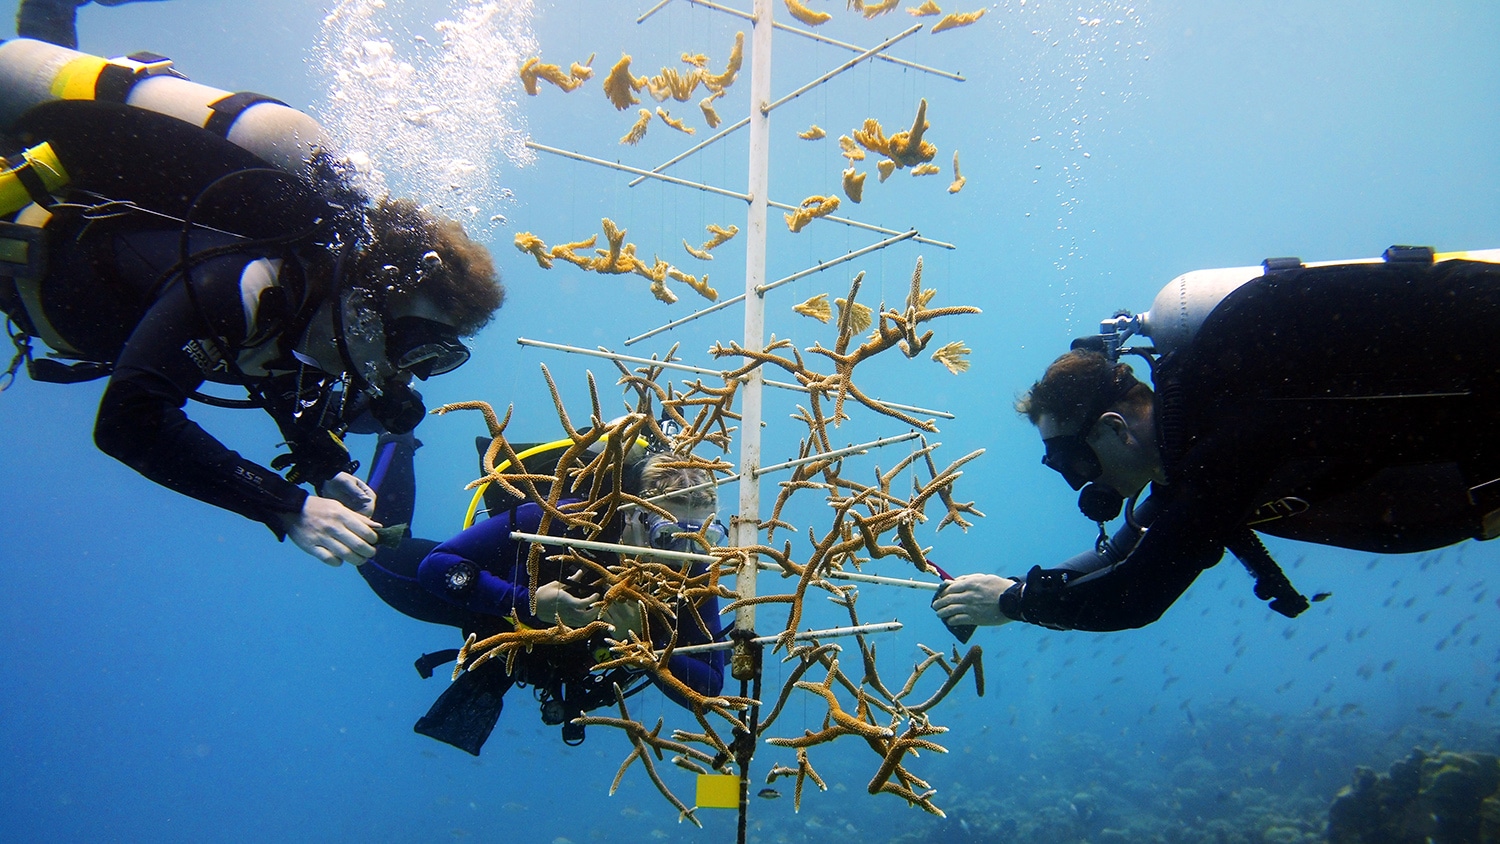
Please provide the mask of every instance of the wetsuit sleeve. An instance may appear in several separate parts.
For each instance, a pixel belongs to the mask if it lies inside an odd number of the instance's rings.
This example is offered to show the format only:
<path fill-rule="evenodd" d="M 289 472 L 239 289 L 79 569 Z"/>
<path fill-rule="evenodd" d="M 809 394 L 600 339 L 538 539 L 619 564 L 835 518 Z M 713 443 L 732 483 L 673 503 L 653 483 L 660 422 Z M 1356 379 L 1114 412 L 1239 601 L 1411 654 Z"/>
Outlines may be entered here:
<path fill-rule="evenodd" d="M 519 556 L 510 538 L 512 528 L 511 513 L 501 513 L 474 525 L 434 548 L 418 566 L 418 579 L 424 588 L 451 604 L 485 615 L 504 618 L 514 612 L 520 621 L 530 626 L 549 627 L 529 612 L 530 600 L 524 557 Z M 540 522 L 540 510 L 534 504 L 524 504 L 515 511 L 515 528 L 527 532 L 534 531 Z"/>
<path fill-rule="evenodd" d="M 186 416 L 183 409 L 188 397 L 206 378 L 192 354 L 201 354 L 202 317 L 190 302 L 181 284 L 175 285 L 150 308 L 125 343 L 101 402 L 95 429 L 96 446 L 153 481 L 178 492 L 263 523 L 284 540 L 281 516 L 299 513 L 308 494 L 274 472 L 248 460 L 219 442 Z M 206 314 L 232 343 L 242 339 L 245 329 L 237 274 L 215 274 L 221 283 L 203 285 L 200 302 Z"/>
<path fill-rule="evenodd" d="M 711 696 L 718 696 L 723 689 L 725 656 L 724 650 L 686 655 L 673 655 L 668 661 L 668 669 L 673 676 L 700 694 Z M 679 645 L 700 644 L 721 639 L 722 633 L 719 617 L 717 598 L 710 598 L 696 609 L 708 630 L 708 636 L 688 615 L 686 608 L 679 612 Z M 690 704 L 671 688 L 658 682 L 658 686 L 671 700 L 685 707 Z"/>
<path fill-rule="evenodd" d="M 1154 491 L 1137 516 L 1148 528 L 1133 546 L 1118 534 L 1106 554 L 1084 553 L 1055 569 L 1034 568 L 1000 599 L 1000 611 L 1009 618 L 1058 629 L 1109 631 L 1142 627 L 1157 620 L 1188 588 L 1202 571 L 1216 564 L 1224 554 L 1224 540 L 1244 522 L 1256 491 L 1263 485 L 1268 470 L 1251 458 L 1257 451 L 1237 432 L 1225 432 L 1219 443 L 1194 450 L 1190 471 L 1171 485 Z"/>

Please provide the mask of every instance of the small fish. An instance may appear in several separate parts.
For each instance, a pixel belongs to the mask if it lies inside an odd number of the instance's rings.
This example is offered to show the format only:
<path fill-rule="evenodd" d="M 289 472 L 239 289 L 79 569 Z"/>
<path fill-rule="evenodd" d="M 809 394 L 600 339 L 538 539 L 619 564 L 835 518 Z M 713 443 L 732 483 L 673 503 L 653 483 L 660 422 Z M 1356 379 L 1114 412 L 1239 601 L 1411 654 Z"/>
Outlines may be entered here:
<path fill-rule="evenodd" d="M 758 792 L 757 796 L 764 799 L 778 799 L 781 795 L 779 791 L 773 788 L 768 787 L 762 789 Z"/>

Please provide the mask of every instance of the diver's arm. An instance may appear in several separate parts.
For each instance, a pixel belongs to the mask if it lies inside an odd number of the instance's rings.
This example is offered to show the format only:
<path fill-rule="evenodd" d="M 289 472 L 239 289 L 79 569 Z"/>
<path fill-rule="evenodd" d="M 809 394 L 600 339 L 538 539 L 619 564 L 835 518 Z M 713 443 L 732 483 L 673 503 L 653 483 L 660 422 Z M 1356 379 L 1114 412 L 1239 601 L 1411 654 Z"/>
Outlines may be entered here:
<path fill-rule="evenodd" d="M 417 579 L 427 591 L 450 603 L 472 611 L 500 617 L 509 615 L 512 607 L 523 613 L 531 601 L 525 587 L 495 574 L 493 570 L 501 567 L 500 550 L 510 545 L 510 513 L 500 513 L 469 528 L 431 550 L 417 568 Z"/>
<path fill-rule="evenodd" d="M 1215 474 L 1215 481 L 1180 480 L 1153 493 L 1150 510 L 1137 514 L 1148 527 L 1132 547 L 1127 541 L 1117 548 L 1125 553 L 1117 558 L 1109 548 L 1089 562 L 1092 551 L 1071 559 L 1062 567 L 1047 570 L 1037 566 L 1000 596 L 999 611 L 1008 618 L 1058 629 L 1109 631 L 1142 627 L 1155 621 L 1183 594 L 1201 572 L 1219 562 L 1224 552 L 1223 539 L 1243 521 L 1249 499 L 1259 486 L 1258 475 L 1238 474 L 1243 482 L 1236 484 L 1223 479 L 1235 473 Z"/>
<path fill-rule="evenodd" d="M 725 650 L 691 654 L 674 654 L 668 661 L 668 669 L 673 676 L 700 694 L 711 697 L 721 694 L 724 683 Z M 696 611 L 707 629 L 707 634 L 690 616 L 687 606 L 680 607 L 678 614 L 678 644 L 683 645 L 701 644 L 722 639 L 718 599 L 711 597 L 697 607 Z M 656 683 L 672 701 L 688 708 L 690 703 L 668 686 Z"/>
<path fill-rule="evenodd" d="M 284 519 L 301 513 L 309 494 L 272 471 L 248 460 L 223 445 L 186 416 L 183 409 L 189 394 L 201 385 L 205 377 L 191 354 L 203 333 L 201 319 L 179 284 L 175 286 L 152 306 L 134 330 L 121 353 L 101 402 L 95 429 L 95 441 L 99 448 L 152 480 L 175 491 L 266 524 L 283 539 L 286 534 Z M 204 310 L 224 316 L 221 330 L 243 333 L 243 318 L 237 289 L 227 291 L 204 290 Z"/>
<path fill-rule="evenodd" d="M 544 621 L 531 614 L 524 549 L 517 549 L 510 537 L 512 529 L 534 533 L 540 522 L 540 508 L 527 502 L 514 510 L 515 522 L 511 522 L 512 512 L 504 512 L 471 526 L 433 549 L 419 565 L 417 576 L 423 587 L 446 602 L 479 613 L 502 618 L 514 614 L 521 622 L 530 626 L 551 627 L 556 621 Z"/>

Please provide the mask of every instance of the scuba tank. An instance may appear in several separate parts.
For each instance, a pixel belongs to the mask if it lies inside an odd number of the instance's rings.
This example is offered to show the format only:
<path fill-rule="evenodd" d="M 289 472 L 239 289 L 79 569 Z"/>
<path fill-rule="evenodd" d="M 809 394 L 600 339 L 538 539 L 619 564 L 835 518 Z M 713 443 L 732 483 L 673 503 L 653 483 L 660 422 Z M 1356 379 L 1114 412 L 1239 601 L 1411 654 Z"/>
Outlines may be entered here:
<path fill-rule="evenodd" d="M 314 152 L 328 149 L 328 139 L 319 124 L 308 115 L 271 98 L 250 92 L 234 93 L 189 81 L 174 69 L 170 59 L 150 53 L 107 59 L 32 39 L 13 39 L 0 45 L 0 129 L 10 127 L 33 107 L 57 100 L 91 100 L 113 102 L 169 116 L 214 133 L 276 167 L 303 178 L 310 175 Z"/>
<path fill-rule="evenodd" d="M 1070 347 L 1101 352 L 1114 364 L 1121 354 L 1136 354 L 1146 359 L 1155 373 L 1157 358 L 1188 349 L 1211 314 L 1234 292 L 1269 273 L 1306 268 L 1402 263 L 1432 264 L 1447 261 L 1470 261 L 1500 264 L 1500 249 L 1437 253 L 1430 247 L 1392 245 L 1378 258 L 1305 263 L 1294 257 L 1265 259 L 1260 265 L 1197 270 L 1179 275 L 1158 292 L 1148 311 L 1137 315 L 1124 310 L 1101 322 L 1099 334 L 1075 339 Z M 1261 504 L 1253 517 L 1225 539 L 1225 547 L 1244 565 L 1255 581 L 1254 592 L 1258 598 L 1268 601 L 1271 610 L 1291 618 L 1331 595 L 1324 591 L 1309 598 L 1298 593 L 1251 528 L 1298 511 L 1295 506 L 1308 507 L 1301 499 L 1282 499 Z M 1100 524 L 1100 537 L 1096 554 L 1112 548 L 1104 531 L 1104 508 L 1090 514 L 1088 495 L 1095 484 L 1088 484 L 1080 494 L 1079 505 L 1086 516 Z M 1131 532 L 1122 555 L 1128 555 L 1150 525 L 1137 525 L 1130 510 L 1125 511 Z M 1119 512 L 1119 492 L 1103 490 L 1099 497 L 1113 495 L 1111 519 Z M 1127 341 L 1139 335 L 1152 341 L 1149 346 L 1126 346 Z M 1163 430 L 1170 423 L 1158 420 Z"/>
<path fill-rule="evenodd" d="M 1180 350 L 1189 345 L 1207 318 L 1225 298 L 1244 285 L 1273 271 L 1299 268 L 1409 261 L 1434 262 L 1461 260 L 1500 263 L 1500 249 L 1436 253 L 1429 247 L 1391 246 L 1378 258 L 1343 260 L 1304 263 L 1298 258 L 1270 258 L 1255 266 L 1195 270 L 1177 276 L 1156 295 L 1149 310 L 1140 314 L 1122 311 L 1101 322 L 1099 335 L 1074 339 L 1072 348 L 1087 348 L 1102 352 L 1113 362 L 1123 353 L 1138 354 L 1148 359 Z M 1144 336 L 1153 341 L 1149 347 L 1126 347 L 1125 343 L 1133 336 Z"/>

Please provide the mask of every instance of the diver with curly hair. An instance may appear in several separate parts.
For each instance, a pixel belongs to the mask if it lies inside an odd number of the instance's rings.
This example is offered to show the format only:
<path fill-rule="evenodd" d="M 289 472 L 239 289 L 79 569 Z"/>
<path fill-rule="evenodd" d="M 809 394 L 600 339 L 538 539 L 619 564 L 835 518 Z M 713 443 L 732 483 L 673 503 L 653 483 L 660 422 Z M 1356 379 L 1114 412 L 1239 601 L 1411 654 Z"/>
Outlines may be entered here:
<path fill-rule="evenodd" d="M 93 435 L 99 448 L 162 486 L 259 522 L 325 564 L 361 563 L 375 553 L 374 495 L 358 477 L 342 438 L 347 432 L 411 431 L 426 413 L 410 382 L 454 370 L 470 356 L 462 341 L 488 323 L 505 296 L 490 254 L 458 225 L 405 200 L 368 201 L 309 117 L 265 96 L 224 92 L 187 81 L 160 55 L 105 60 L 32 39 L 0 43 L 0 132 L 18 152 L 0 173 L 0 301 L 16 351 L 2 386 L 24 366 L 33 381 L 72 383 L 107 377 Z M 263 467 L 218 442 L 183 412 L 190 399 L 221 406 L 257 407 L 272 416 L 290 450 Z M 199 392 L 206 382 L 242 387 L 248 399 L 228 399 Z"/>

